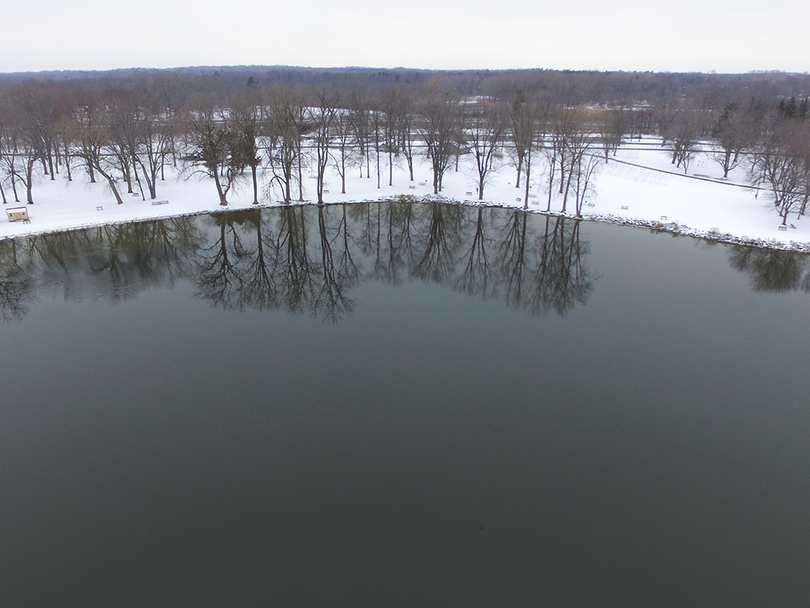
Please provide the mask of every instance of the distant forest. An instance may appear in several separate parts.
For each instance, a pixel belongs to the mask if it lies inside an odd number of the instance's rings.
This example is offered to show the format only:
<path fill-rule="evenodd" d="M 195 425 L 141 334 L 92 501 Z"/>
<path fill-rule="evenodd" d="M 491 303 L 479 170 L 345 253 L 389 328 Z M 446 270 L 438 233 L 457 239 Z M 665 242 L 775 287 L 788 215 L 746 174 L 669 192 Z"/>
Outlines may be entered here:
<path fill-rule="evenodd" d="M 337 68 L 314 68 L 279 66 L 230 66 L 226 67 L 191 67 L 159 70 L 138 68 L 103 71 L 63 71 L 12 73 L 0 74 L 0 88 L 26 80 L 60 82 L 75 89 L 152 88 L 160 80 L 173 79 L 190 93 L 237 93 L 248 84 L 268 85 L 278 83 L 307 86 L 328 84 L 345 93 L 359 86 L 372 95 L 393 85 L 424 88 L 436 77 L 461 96 L 489 96 L 508 100 L 517 89 L 529 94 L 542 94 L 555 103 L 574 104 L 623 105 L 643 103 L 651 104 L 685 95 L 717 109 L 730 101 L 744 99 L 770 100 L 791 97 L 802 98 L 810 96 L 810 75 L 778 72 L 756 72 L 741 74 L 571 71 L 535 69 L 531 70 L 476 70 L 440 71 L 399 68 L 381 69 L 355 67 Z"/>
<path fill-rule="evenodd" d="M 239 180 L 252 180 L 255 203 L 259 200 L 260 181 L 284 201 L 301 200 L 303 170 L 317 175 L 317 200 L 322 203 L 326 169 L 332 166 L 345 181 L 346 170 L 358 170 L 380 182 L 396 163 L 407 164 L 412 177 L 414 155 L 424 155 L 432 165 L 434 193 L 441 192 L 443 174 L 464 155 L 475 158 L 481 199 L 495 158 L 509 157 L 517 174 L 516 187 L 528 189 L 531 178 L 544 183 L 550 209 L 552 190 L 563 196 L 562 211 L 580 214 L 594 170 L 624 143 L 645 135 L 659 136 L 675 166 L 686 172 L 697 152 L 709 153 L 726 174 L 738 167 L 746 167 L 750 185 L 765 189 L 785 224 L 790 213 L 804 214 L 810 195 L 810 123 L 807 119 L 810 75 L 773 72 L 740 74 L 502 70 L 438 71 L 403 69 L 266 67 L 252 66 L 94 72 L 50 72 L 0 75 L 0 196 L 33 204 L 37 180 L 82 169 L 91 181 L 104 180 L 121 204 L 121 188 L 155 199 L 167 164 L 210 175 L 224 206 L 231 186 Z"/>

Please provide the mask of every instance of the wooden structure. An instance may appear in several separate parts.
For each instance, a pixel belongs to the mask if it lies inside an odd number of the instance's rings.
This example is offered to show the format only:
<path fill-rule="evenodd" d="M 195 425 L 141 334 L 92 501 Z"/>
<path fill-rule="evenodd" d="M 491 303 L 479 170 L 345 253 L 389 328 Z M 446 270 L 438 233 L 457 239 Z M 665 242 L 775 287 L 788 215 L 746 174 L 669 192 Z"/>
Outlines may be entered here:
<path fill-rule="evenodd" d="M 7 208 L 6 210 L 9 223 L 18 221 L 29 222 L 30 220 L 28 213 L 28 209 L 24 207 Z"/>

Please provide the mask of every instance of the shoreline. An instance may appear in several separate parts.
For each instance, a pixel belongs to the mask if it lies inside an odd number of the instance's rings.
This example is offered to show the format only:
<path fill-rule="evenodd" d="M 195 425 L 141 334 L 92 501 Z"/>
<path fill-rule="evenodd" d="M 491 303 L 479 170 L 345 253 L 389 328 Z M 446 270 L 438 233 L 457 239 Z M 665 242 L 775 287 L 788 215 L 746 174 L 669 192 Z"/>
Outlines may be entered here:
<path fill-rule="evenodd" d="M 810 221 L 800 221 L 792 215 L 784 227 L 767 198 L 745 183 L 745 170 L 739 169 L 726 180 L 719 176 L 708 152 L 702 153 L 689 175 L 673 172 L 669 154 L 651 138 L 645 151 L 628 145 L 601 167 L 579 219 L 571 212 L 562 213 L 562 196 L 555 192 L 549 197 L 542 169 L 533 174 L 529 191 L 529 205 L 524 204 L 525 186 L 514 187 L 515 169 L 503 158 L 486 181 L 484 200 L 477 200 L 477 176 L 469 159 L 462 157 L 458 171 L 447 171 L 442 194 L 432 194 L 430 165 L 424 158 L 415 162 L 412 182 L 406 168 L 395 163 L 390 177 L 393 186 L 378 184 L 375 166 L 368 176 L 363 176 L 356 166 L 346 178 L 346 194 L 338 193 L 342 185 L 334 169 L 330 167 L 324 205 L 368 203 L 406 200 L 525 210 L 529 213 L 641 228 L 713 242 L 810 254 Z M 211 179 L 191 179 L 179 168 L 167 167 L 167 179 L 158 185 L 158 199 L 169 204 L 157 205 L 140 194 L 122 194 L 126 203 L 117 205 L 105 184 L 88 182 L 76 167 L 77 180 L 69 181 L 59 174 L 55 180 L 41 178 L 34 188 L 35 204 L 8 202 L 3 208 L 25 207 L 31 216 L 30 223 L 10 223 L 0 216 L 0 240 L 20 238 L 129 223 L 167 219 L 213 213 L 297 205 L 318 205 L 311 200 L 284 203 L 276 198 L 264 179 L 259 204 L 253 204 L 253 192 L 244 183 L 229 196 L 229 206 L 220 206 Z M 314 190 L 315 180 L 304 173 L 303 196 L 309 199 Z M 381 161 L 379 181 L 389 182 L 389 168 Z"/>
<path fill-rule="evenodd" d="M 763 249 L 810 254 L 810 243 L 793 241 L 786 243 L 772 239 L 757 239 L 703 231 L 672 222 L 664 223 L 657 221 L 608 215 L 588 214 L 578 218 L 573 214 L 519 207 L 492 201 L 463 200 L 431 194 L 417 197 L 413 195 L 396 195 L 378 199 L 325 202 L 324 206 L 367 204 L 375 204 L 402 201 L 403 196 L 411 197 L 404 201 L 420 204 L 438 203 L 476 207 L 510 209 L 538 215 L 564 218 L 578 221 L 599 223 L 625 227 L 650 229 L 650 231 L 703 240 L 718 243 Z M 117 225 L 134 224 L 213 214 L 298 206 L 308 206 L 317 207 L 318 203 L 306 200 L 287 203 L 279 202 L 267 202 L 245 206 L 229 206 L 213 209 L 164 214 L 140 218 L 88 223 L 78 225 L 47 230 L 36 230 L 8 236 L 0 236 L 0 241 L 27 238 Z"/>
<path fill-rule="evenodd" d="M 725 232 L 725 234 L 702 231 L 672 222 L 667 223 L 651 220 L 628 218 L 618 216 L 591 214 L 577 218 L 574 214 L 551 211 L 526 209 L 519 208 L 525 212 L 554 217 L 563 217 L 574 220 L 595 222 L 628 227 L 647 228 L 654 232 L 660 232 L 714 242 L 751 247 L 762 249 L 769 249 L 810 254 L 810 242 L 801 242 L 791 241 L 787 244 L 780 241 L 769 239 L 754 239 L 746 237 L 738 237 Z M 482 206 L 496 208 L 518 209 L 517 208 L 495 203 L 488 202 L 447 200 L 444 202 L 460 204 L 473 207 Z M 426 200 L 421 202 L 431 202 Z"/>

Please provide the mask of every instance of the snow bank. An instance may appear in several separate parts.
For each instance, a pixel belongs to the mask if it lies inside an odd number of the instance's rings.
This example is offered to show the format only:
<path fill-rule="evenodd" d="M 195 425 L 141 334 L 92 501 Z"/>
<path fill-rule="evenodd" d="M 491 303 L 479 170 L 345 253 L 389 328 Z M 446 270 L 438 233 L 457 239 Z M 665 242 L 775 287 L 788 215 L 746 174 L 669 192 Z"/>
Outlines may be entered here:
<path fill-rule="evenodd" d="M 600 169 L 593 182 L 594 191 L 583 210 L 584 219 L 637 226 L 733 243 L 810 252 L 810 219 L 791 216 L 787 230 L 780 229 L 780 219 L 767 197 L 745 186 L 745 169 L 737 169 L 724 181 L 719 166 L 706 154 L 699 155 L 689 168 L 689 175 L 685 176 L 670 163 L 669 155 L 652 139 L 627 144 Z M 154 219 L 222 210 L 212 181 L 196 176 L 186 178 L 176 171 L 167 169 L 167 180 L 158 184 L 158 201 L 169 201 L 163 204 L 156 204 L 140 195 L 125 195 L 123 205 L 118 205 L 104 183 L 89 184 L 82 170 L 74 170 L 74 182 L 68 182 L 63 173 L 52 180 L 42 177 L 34 188 L 34 205 L 28 206 L 30 223 L 8 222 L 4 213 L 0 220 L 0 239 L 114 223 Z M 334 171 L 330 172 L 324 197 L 327 203 L 366 202 L 407 195 L 423 200 L 432 199 L 432 176 L 428 162 L 423 159 L 414 167 L 414 182 L 409 181 L 404 159 L 394 168 L 393 185 L 389 186 L 386 158 L 381 157 L 379 189 L 373 159 L 370 178 L 360 177 L 359 168 L 350 169 L 345 194 L 340 193 L 340 178 Z M 485 189 L 485 201 L 477 201 L 477 176 L 472 159 L 461 158 L 458 171 L 451 170 L 445 175 L 442 200 L 468 204 L 524 208 L 524 188 L 515 188 L 515 171 L 505 158 L 495 170 Z M 544 168 L 536 159 L 531 183 L 528 212 L 545 212 L 548 202 Z M 251 187 L 247 182 L 229 195 L 229 209 L 253 208 Z M 304 175 L 304 198 L 310 202 L 315 193 L 315 178 Z M 279 205 L 278 195 L 263 190 L 262 207 Z M 551 212 L 558 215 L 562 198 L 555 193 L 552 197 Z M 11 200 L 11 188 L 5 188 L 9 202 L 4 208 L 20 206 Z M 569 215 L 573 214 L 573 201 L 569 201 Z"/>

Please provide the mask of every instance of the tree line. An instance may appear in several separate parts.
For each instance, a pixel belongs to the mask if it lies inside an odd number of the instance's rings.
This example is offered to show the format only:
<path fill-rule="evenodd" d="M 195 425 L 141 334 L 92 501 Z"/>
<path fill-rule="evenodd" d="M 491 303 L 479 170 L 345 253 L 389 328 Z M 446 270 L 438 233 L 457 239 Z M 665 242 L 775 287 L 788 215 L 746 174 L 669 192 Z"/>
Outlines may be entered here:
<path fill-rule="evenodd" d="M 299 85 L 282 82 L 263 84 L 252 77 L 242 86 L 201 91 L 184 85 L 188 77 L 165 75 L 127 87 L 72 86 L 63 82 L 27 80 L 0 88 L 0 195 L 4 201 L 35 203 L 34 184 L 63 172 L 70 181 L 78 169 L 90 182 L 103 181 L 120 205 L 126 193 L 155 199 L 167 169 L 210 177 L 221 205 L 227 205 L 229 192 L 239 180 L 251 183 L 254 204 L 264 195 L 288 202 L 304 200 L 304 175 L 315 177 L 317 203 L 323 203 L 328 169 L 334 169 L 345 194 L 347 172 L 354 171 L 365 178 L 392 185 L 394 166 L 404 166 L 413 180 L 414 160 L 422 156 L 430 162 L 434 194 L 442 191 L 444 176 L 464 158 L 476 168 L 478 198 L 482 200 L 496 164 L 511 164 L 524 205 L 528 205 L 531 184 L 541 184 L 549 211 L 555 194 L 561 204 L 559 211 L 579 216 L 593 186 L 593 177 L 622 144 L 645 135 L 656 135 L 671 154 L 673 165 L 686 172 L 697 153 L 708 153 L 728 178 L 729 172 L 744 165 L 750 185 L 767 194 L 785 225 L 790 214 L 804 215 L 810 195 L 810 145 L 807 97 L 745 98 L 751 91 L 696 86 L 671 96 L 600 104 L 560 101 L 578 96 L 562 87 L 537 88 L 524 72 L 488 79 L 489 94 L 462 95 L 453 77 L 434 75 L 425 83 L 340 87 L 334 83 Z"/>

